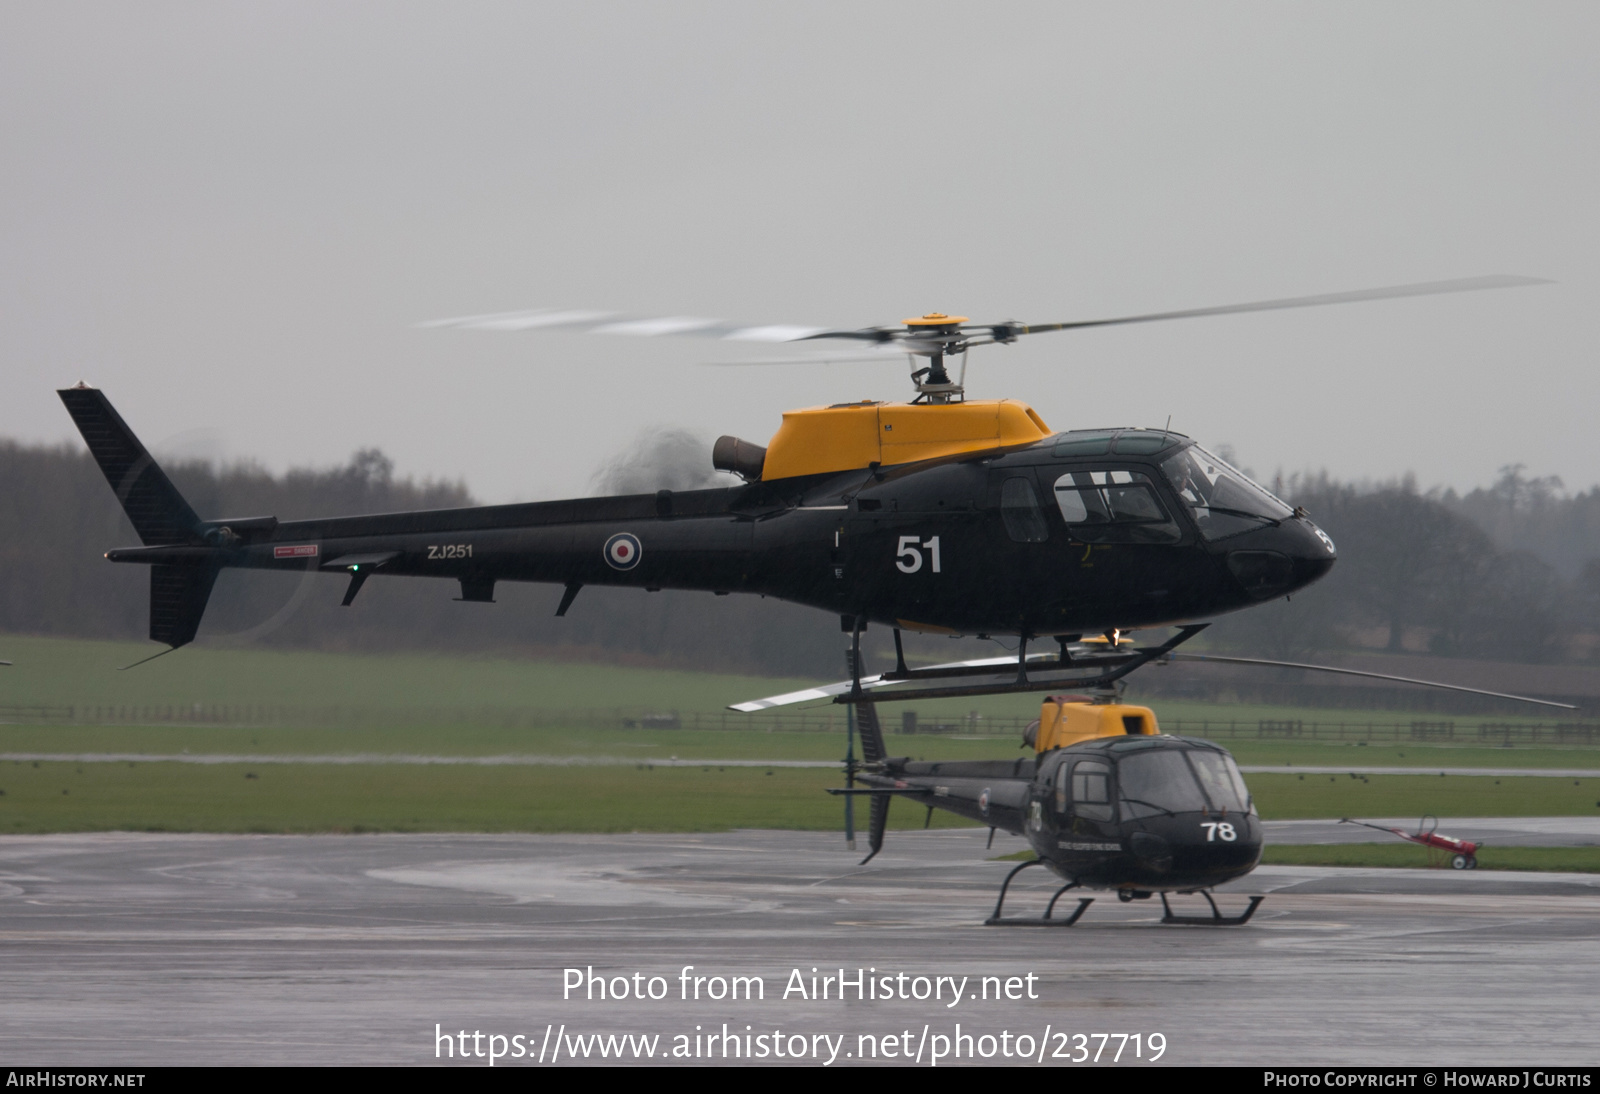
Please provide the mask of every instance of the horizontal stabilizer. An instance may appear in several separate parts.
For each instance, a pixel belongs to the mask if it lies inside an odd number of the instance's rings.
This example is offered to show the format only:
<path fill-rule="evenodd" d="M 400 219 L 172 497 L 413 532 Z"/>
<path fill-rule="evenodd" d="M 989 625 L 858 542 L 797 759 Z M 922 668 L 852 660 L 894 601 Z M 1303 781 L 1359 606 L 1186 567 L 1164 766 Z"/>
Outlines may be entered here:
<path fill-rule="evenodd" d="M 107 479 L 142 542 L 147 545 L 184 543 L 194 540 L 201 521 L 100 390 L 81 386 L 58 391 L 92 454 Z"/>
<path fill-rule="evenodd" d="M 319 567 L 323 570 L 340 570 L 355 571 L 359 568 L 367 570 L 376 569 L 398 557 L 399 551 L 344 554 L 324 562 Z"/>

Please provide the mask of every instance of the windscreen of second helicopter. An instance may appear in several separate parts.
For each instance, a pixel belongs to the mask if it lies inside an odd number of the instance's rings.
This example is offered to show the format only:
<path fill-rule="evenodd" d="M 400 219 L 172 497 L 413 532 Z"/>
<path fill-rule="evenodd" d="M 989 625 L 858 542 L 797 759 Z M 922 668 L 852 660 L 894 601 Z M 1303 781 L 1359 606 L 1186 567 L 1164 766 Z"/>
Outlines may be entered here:
<path fill-rule="evenodd" d="M 1140 751 L 1123 757 L 1118 762 L 1118 785 L 1124 817 L 1136 818 L 1184 812 L 1200 812 L 1207 808 L 1207 802 L 1196 779 L 1181 751 L 1169 749 Z"/>
<path fill-rule="evenodd" d="M 1117 776 L 1124 817 L 1135 818 L 1206 810 L 1244 813 L 1250 809 L 1248 794 L 1236 766 L 1225 756 L 1213 752 L 1163 749 L 1139 752 L 1119 759 Z"/>

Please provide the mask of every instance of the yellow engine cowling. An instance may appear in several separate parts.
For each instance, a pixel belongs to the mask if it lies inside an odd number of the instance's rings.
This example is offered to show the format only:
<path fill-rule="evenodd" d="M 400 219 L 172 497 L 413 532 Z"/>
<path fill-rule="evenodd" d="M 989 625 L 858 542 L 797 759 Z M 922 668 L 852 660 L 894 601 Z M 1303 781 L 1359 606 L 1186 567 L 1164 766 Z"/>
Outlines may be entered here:
<path fill-rule="evenodd" d="M 763 481 L 863 468 L 874 465 L 891 466 L 964 453 L 985 451 L 1036 443 L 1052 433 L 1032 407 L 1014 400 L 912 405 L 869 401 L 785 412 L 782 425 L 767 447 L 759 476 Z"/>
<path fill-rule="evenodd" d="M 1107 704 L 1084 701 L 1076 697 L 1058 696 L 1046 699 L 1042 705 L 1039 722 L 1030 728 L 1031 742 L 1040 754 L 1085 740 L 1126 735 L 1154 735 L 1160 732 L 1154 711 L 1147 707 L 1125 704 Z"/>

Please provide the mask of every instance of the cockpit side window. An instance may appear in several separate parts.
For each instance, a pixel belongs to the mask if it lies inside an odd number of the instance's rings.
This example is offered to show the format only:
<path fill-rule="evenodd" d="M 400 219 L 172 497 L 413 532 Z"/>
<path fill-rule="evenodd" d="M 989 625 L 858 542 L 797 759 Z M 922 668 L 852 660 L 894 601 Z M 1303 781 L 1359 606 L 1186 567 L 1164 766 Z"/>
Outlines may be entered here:
<path fill-rule="evenodd" d="M 1001 509 L 1003 521 L 1009 536 L 1015 542 L 1044 542 L 1048 537 L 1048 531 L 1043 512 L 1030 479 L 1018 476 L 1005 479 L 1001 492 Z"/>
<path fill-rule="evenodd" d="M 1111 819 L 1113 810 L 1110 795 L 1110 768 L 1103 763 L 1092 761 L 1080 761 L 1071 770 L 1071 796 L 1074 815 L 1088 819 L 1106 821 Z"/>
<path fill-rule="evenodd" d="M 1162 469 L 1182 503 L 1189 508 L 1204 538 L 1214 540 L 1280 522 L 1294 514 L 1290 507 L 1227 463 L 1195 444 L 1161 463 Z"/>
<path fill-rule="evenodd" d="M 1053 485 L 1058 507 L 1071 535 L 1084 542 L 1156 543 L 1176 543 L 1181 537 L 1180 531 L 1159 499 L 1149 476 L 1138 471 L 1116 469 L 1071 471 L 1060 476 Z"/>

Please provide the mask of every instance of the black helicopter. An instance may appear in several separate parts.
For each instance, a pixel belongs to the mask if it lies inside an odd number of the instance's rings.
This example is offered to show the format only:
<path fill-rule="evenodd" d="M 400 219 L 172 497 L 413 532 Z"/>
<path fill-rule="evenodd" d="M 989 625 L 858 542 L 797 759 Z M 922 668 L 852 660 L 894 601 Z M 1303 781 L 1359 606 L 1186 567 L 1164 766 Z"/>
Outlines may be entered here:
<path fill-rule="evenodd" d="M 848 786 L 828 791 L 846 797 L 846 838 L 853 838 L 852 799 L 859 794 L 871 797 L 868 862 L 882 850 L 891 800 L 902 795 L 927 808 L 947 810 L 991 828 L 1026 837 L 1037 858 L 1019 864 L 1006 879 L 988 926 L 1073 926 L 1094 901 L 1085 897 L 1067 918 L 1051 918 L 1059 898 L 1071 889 L 1114 889 L 1125 902 L 1160 894 L 1167 924 L 1243 925 L 1262 901 L 1255 896 L 1242 916 L 1223 917 L 1208 890 L 1249 873 L 1261 858 L 1262 828 L 1244 780 L 1228 751 L 1211 742 L 1161 734 L 1154 710 L 1118 701 L 1117 682 L 1142 665 L 1183 658 L 1171 649 L 1203 628 L 1203 624 L 1183 627 L 1175 640 L 1140 650 L 1116 632 L 1098 639 L 1062 643 L 1057 654 L 980 659 L 907 672 L 899 636 L 895 671 L 863 675 L 858 631 L 846 658 L 852 674 L 848 682 L 737 704 L 732 709 L 751 712 L 829 697 L 849 705 L 851 741 L 845 763 Z M 917 686 L 917 681 L 979 674 L 990 676 L 994 690 L 1039 689 L 1047 680 L 1092 688 L 1089 694 L 1049 695 L 1023 737 L 1032 754 L 1024 758 L 986 761 L 920 761 L 889 756 L 876 711 L 879 702 L 950 694 L 949 688 Z M 1040 918 L 1003 918 L 1005 895 L 1017 873 L 1037 864 L 1047 866 L 1064 880 Z M 1210 917 L 1175 916 L 1168 902 L 1168 892 L 1201 893 L 1211 906 Z M 853 736 L 859 728 L 863 762 L 854 758 Z M 958 694 L 975 694 L 983 685 L 967 685 Z"/>
<path fill-rule="evenodd" d="M 1037 858 L 1017 865 L 1005 879 L 988 926 L 1073 926 L 1094 901 L 1086 896 L 1067 917 L 1052 918 L 1057 901 L 1071 889 L 1112 889 L 1124 902 L 1160 895 L 1166 923 L 1224 926 L 1246 924 L 1263 899 L 1254 895 L 1242 915 L 1222 916 L 1209 890 L 1250 873 L 1260 860 L 1263 843 L 1261 823 L 1241 773 L 1226 749 L 1207 741 L 1160 734 L 1153 710 L 1120 703 L 1104 692 L 1096 696 L 1055 696 L 1047 699 L 1029 732 L 1035 755 L 1019 760 L 937 762 L 888 757 L 873 703 L 855 706 L 866 763 L 853 774 L 867 789 L 834 791 L 872 795 L 870 859 L 881 849 L 891 796 L 906 795 L 931 808 L 942 808 L 991 827 L 1026 837 Z M 1043 864 L 1064 879 L 1040 918 L 1004 917 L 1005 898 L 1012 880 L 1026 868 Z M 1200 893 L 1211 907 L 1209 917 L 1174 915 L 1167 897 L 1172 893 Z"/>
<path fill-rule="evenodd" d="M 1045 331 L 1533 284 L 1533 278 L 1491 277 L 1082 322 L 978 324 L 936 313 L 869 330 L 745 326 L 689 318 L 627 319 L 590 312 L 516 313 L 431 324 L 499 330 L 582 328 L 604 333 L 696 335 L 764 343 L 840 339 L 930 362 L 911 375 L 919 395 L 912 403 L 853 402 L 790 412 L 766 448 L 725 436 L 713 448 L 713 465 L 745 480 L 732 488 L 296 521 L 267 516 L 200 518 L 99 390 L 80 384 L 59 393 L 143 544 L 105 557 L 151 566 L 149 637 L 175 650 L 193 640 L 220 569 L 316 570 L 347 575 L 346 607 L 373 574 L 455 579 L 463 601 L 490 602 L 500 580 L 563 584 L 557 616 L 565 615 L 584 584 L 756 593 L 836 612 L 853 639 L 850 682 L 801 696 L 831 696 L 859 713 L 866 766 L 847 760 L 848 794 L 872 795 L 872 853 L 880 847 L 890 797 L 904 794 L 1028 837 L 1043 861 L 1074 885 L 1114 887 L 1129 900 L 1170 891 L 1199 892 L 1251 870 L 1260 855 L 1260 829 L 1238 770 L 1218 746 L 1158 734 L 1152 711 L 1113 703 L 1115 683 L 1143 665 L 1165 659 L 1228 660 L 1173 652 L 1215 616 L 1291 593 L 1326 574 L 1337 558 L 1333 541 L 1308 518 L 1190 439 L 1166 429 L 1051 430 L 1033 409 L 1014 400 L 968 401 L 946 362 L 972 348 Z M 876 701 L 1049 690 L 1064 686 L 1096 690 L 1093 701 L 1045 703 L 1033 759 L 973 764 L 921 764 L 888 758 L 873 709 Z M 1019 637 L 1016 658 L 913 669 L 905 665 L 900 630 Z M 861 674 L 860 632 L 872 622 L 895 629 L 896 668 L 872 678 Z M 1157 646 L 1124 650 L 1124 630 L 1176 626 L 1177 634 Z M 1029 641 L 1052 638 L 1056 651 L 1029 654 Z"/>
<path fill-rule="evenodd" d="M 555 614 L 564 616 L 585 584 L 765 594 L 838 613 L 849 627 L 871 623 L 946 634 L 1075 635 L 1204 619 L 1291 592 L 1327 572 L 1335 557 L 1333 542 L 1308 519 L 1187 438 L 1163 429 L 1051 430 L 1031 407 L 1012 400 L 968 401 L 946 366 L 954 354 L 1044 331 L 1532 284 L 1528 278 L 1490 277 L 1076 323 L 968 325 L 963 317 L 933 314 L 866 331 L 741 325 L 689 319 L 619 320 L 595 312 L 521 313 L 431 324 L 504 330 L 573 326 L 613 333 L 674 333 L 768 342 L 840 339 L 930 362 L 912 375 L 919 396 L 912 403 L 849 403 L 789 412 L 767 448 L 725 436 L 713 448 L 713 465 L 745 480 L 729 488 L 297 521 L 267 515 L 203 518 L 192 509 L 101 392 L 82 383 L 59 394 L 144 545 L 108 551 L 108 559 L 151 566 L 150 637 L 175 649 L 193 640 L 218 571 L 230 567 L 346 573 L 345 606 L 374 574 L 455 579 L 463 601 L 492 601 L 497 581 L 556 582 L 566 589 Z"/>
<path fill-rule="evenodd" d="M 1206 627 L 1204 623 L 1184 625 L 1164 643 L 1138 648 L 1117 630 L 1086 641 L 1063 635 L 1056 652 L 997 657 L 908 670 L 898 630 L 895 634 L 896 667 L 880 674 L 863 673 L 859 628 L 847 654 L 850 680 L 734 705 L 731 709 L 753 712 L 826 698 L 849 705 L 851 716 L 845 770 L 848 785 L 828 792 L 846 797 L 846 837 L 854 848 L 853 798 L 871 797 L 868 862 L 882 850 L 892 798 L 906 797 L 931 811 L 943 809 L 990 827 L 1025 837 L 1036 856 L 1008 874 L 987 926 L 1072 926 L 1094 901 L 1081 897 L 1074 912 L 1053 919 L 1056 903 L 1070 889 L 1110 889 L 1124 902 L 1160 896 L 1164 923 L 1215 926 L 1247 924 L 1263 898 L 1254 895 L 1242 915 L 1222 916 L 1209 890 L 1248 874 L 1259 862 L 1264 834 L 1247 785 L 1228 751 L 1210 741 L 1161 734 L 1153 709 L 1120 702 L 1121 681 L 1145 665 L 1185 661 L 1256 665 L 1352 675 L 1568 709 L 1569 704 L 1346 668 L 1174 651 Z M 1065 686 L 1089 689 L 1086 694 L 1049 695 L 1023 737 L 1032 754 L 1022 758 L 986 761 L 922 761 L 890 756 L 876 711 L 881 702 L 1051 689 Z M 1042 864 L 1063 879 L 1041 917 L 1003 917 L 1006 894 L 1017 873 Z M 1174 915 L 1167 894 L 1200 894 L 1210 907 L 1210 916 Z M 859 728 L 863 760 L 854 758 L 854 736 Z M 984 680 L 950 686 L 951 679 Z"/>

